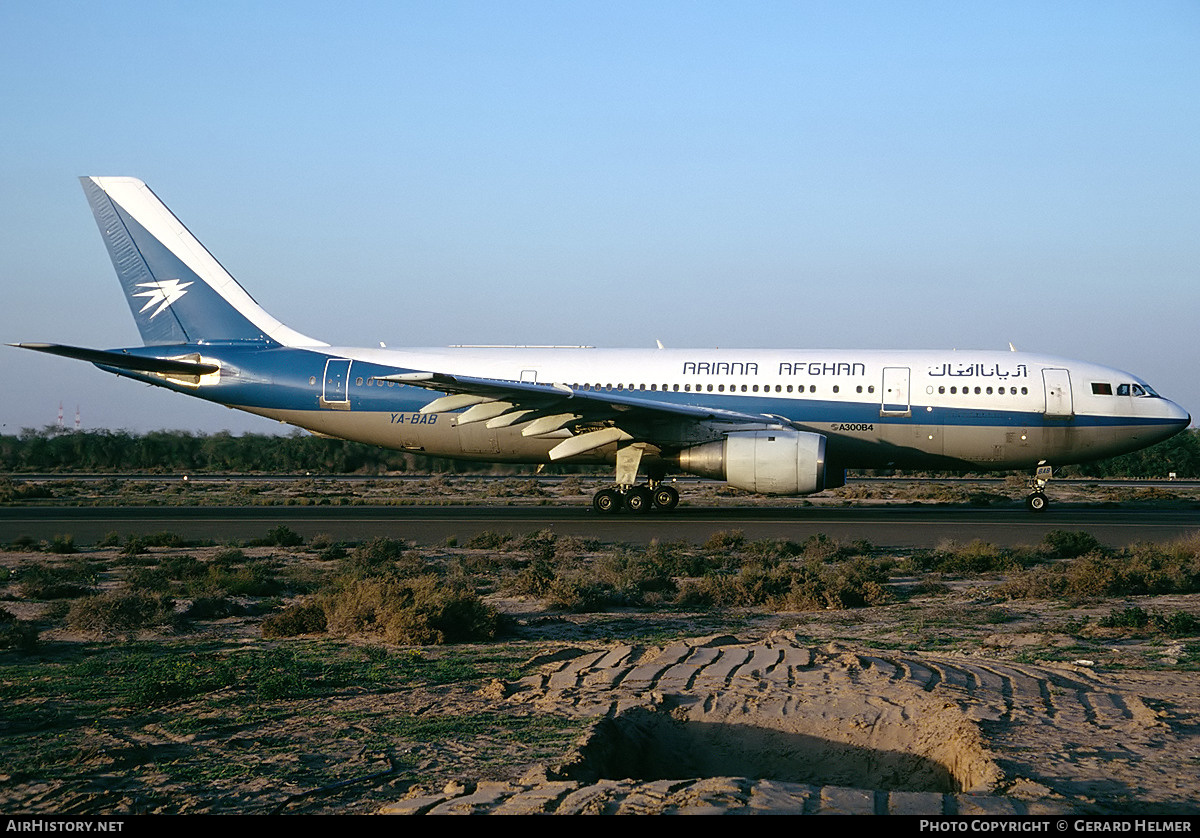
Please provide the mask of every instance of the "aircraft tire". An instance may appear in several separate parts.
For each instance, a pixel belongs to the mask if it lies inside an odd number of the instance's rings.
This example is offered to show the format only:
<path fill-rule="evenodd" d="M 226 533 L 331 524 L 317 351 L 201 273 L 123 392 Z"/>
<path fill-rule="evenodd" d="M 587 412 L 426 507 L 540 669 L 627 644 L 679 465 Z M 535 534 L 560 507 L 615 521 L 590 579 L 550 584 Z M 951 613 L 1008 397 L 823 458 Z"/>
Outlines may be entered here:
<path fill-rule="evenodd" d="M 675 509 L 679 502 L 679 494 L 673 487 L 667 486 L 659 486 L 653 493 L 653 505 L 657 508 L 663 511 L 671 511 Z"/>
<path fill-rule="evenodd" d="M 1027 497 L 1026 502 L 1028 510 L 1035 513 L 1040 513 L 1045 511 L 1048 506 L 1048 500 L 1044 493 L 1040 492 L 1035 492 Z"/>
<path fill-rule="evenodd" d="M 617 513 L 621 510 L 623 503 L 623 499 L 620 493 L 613 489 L 603 489 L 596 492 L 593 498 L 593 507 L 598 513 L 605 514 L 613 514 Z"/>
<path fill-rule="evenodd" d="M 625 506 L 631 512 L 639 514 L 647 513 L 653 509 L 653 495 L 646 487 L 635 487 L 628 492 L 625 497 Z"/>

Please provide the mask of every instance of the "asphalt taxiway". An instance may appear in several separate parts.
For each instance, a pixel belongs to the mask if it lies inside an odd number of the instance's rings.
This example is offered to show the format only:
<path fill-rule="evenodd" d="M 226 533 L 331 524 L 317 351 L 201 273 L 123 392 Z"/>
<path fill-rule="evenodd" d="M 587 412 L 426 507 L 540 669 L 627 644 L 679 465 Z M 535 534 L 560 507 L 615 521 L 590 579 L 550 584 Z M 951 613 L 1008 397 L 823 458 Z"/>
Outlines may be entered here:
<path fill-rule="evenodd" d="M 932 547 L 947 539 L 962 542 L 978 539 L 1005 546 L 1037 543 L 1051 530 L 1085 530 L 1104 543 L 1118 547 L 1140 542 L 1164 542 L 1200 531 L 1200 513 L 1197 509 L 1109 507 L 1060 504 L 1039 515 L 1020 509 L 937 505 L 758 508 L 681 507 L 671 513 L 600 515 L 585 506 L 344 506 L 168 507 L 40 507 L 0 509 L 0 543 L 11 543 L 22 535 L 40 540 L 70 533 L 79 544 L 90 544 L 115 531 L 122 536 L 170 531 L 188 539 L 207 539 L 223 542 L 263 537 L 269 529 L 283 524 L 307 538 L 323 533 L 336 540 L 355 541 L 384 535 L 426 545 L 443 544 L 453 536 L 461 542 L 485 530 L 518 534 L 545 529 L 612 542 L 643 544 L 656 540 L 701 543 L 720 530 L 741 530 L 748 539 L 782 538 L 797 541 L 819 532 L 840 540 L 864 539 L 877 546 Z"/>

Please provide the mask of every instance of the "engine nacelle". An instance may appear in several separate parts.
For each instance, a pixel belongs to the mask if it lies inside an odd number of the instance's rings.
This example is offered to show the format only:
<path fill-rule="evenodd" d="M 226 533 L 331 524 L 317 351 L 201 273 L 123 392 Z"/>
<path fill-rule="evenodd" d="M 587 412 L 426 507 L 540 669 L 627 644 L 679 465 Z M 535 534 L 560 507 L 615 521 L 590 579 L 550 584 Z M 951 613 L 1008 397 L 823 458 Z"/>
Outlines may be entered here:
<path fill-rule="evenodd" d="M 781 429 L 777 430 L 741 431 L 728 433 L 724 439 L 703 444 L 682 450 L 677 457 L 682 470 L 702 476 L 724 480 L 733 486 L 760 494 L 804 495 L 843 485 L 833 474 L 827 480 L 826 467 L 826 437 L 815 433 Z"/>

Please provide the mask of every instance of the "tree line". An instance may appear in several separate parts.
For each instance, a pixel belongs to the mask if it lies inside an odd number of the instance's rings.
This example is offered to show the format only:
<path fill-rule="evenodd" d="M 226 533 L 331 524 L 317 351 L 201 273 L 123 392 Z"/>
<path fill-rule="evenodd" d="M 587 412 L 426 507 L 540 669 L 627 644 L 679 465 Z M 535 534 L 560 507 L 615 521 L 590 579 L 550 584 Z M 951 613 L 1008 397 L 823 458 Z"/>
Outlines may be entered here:
<path fill-rule="evenodd" d="M 128 471 L 201 472 L 258 472 L 364 474 L 391 472 L 428 473 L 524 473 L 534 468 L 439 458 L 295 432 L 286 436 L 258 434 L 233 435 L 227 432 L 204 434 L 181 431 L 159 431 L 137 434 L 121 430 L 70 431 L 51 428 L 41 430 L 25 429 L 18 435 L 0 435 L 0 472 L 124 472 Z M 1173 472 L 1179 479 L 1200 479 L 1200 430 L 1192 429 L 1149 448 L 1114 458 L 1063 468 L 1060 475 L 1103 478 L 1163 478 Z M 579 472 L 578 467 L 552 466 L 545 469 L 552 473 Z"/>

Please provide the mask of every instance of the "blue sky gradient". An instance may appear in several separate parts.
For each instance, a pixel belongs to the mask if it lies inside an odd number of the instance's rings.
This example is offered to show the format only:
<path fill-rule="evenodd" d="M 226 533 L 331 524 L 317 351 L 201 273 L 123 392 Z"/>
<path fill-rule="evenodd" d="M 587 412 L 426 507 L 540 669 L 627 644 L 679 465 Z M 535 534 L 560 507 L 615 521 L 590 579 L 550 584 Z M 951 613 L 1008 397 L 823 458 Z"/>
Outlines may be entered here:
<path fill-rule="evenodd" d="M 484 3 L 9 3 L 0 5 L 0 75 L 4 93 L 4 164 L 0 169 L 0 338 L 111 348 L 139 340 L 75 176 L 130 175 L 144 179 L 263 306 L 292 327 L 335 344 L 580 343 L 607 346 L 722 346 L 916 348 L 1017 348 L 1091 360 L 1132 370 L 1196 414 L 1200 409 L 1194 333 L 1200 305 L 1200 3 L 1090 2 Z M 85 427 L 275 431 L 281 426 L 103 374 L 86 364 L 4 349 L 0 356 L 3 432 L 51 424 L 62 400 L 70 423 L 78 403 Z"/>

